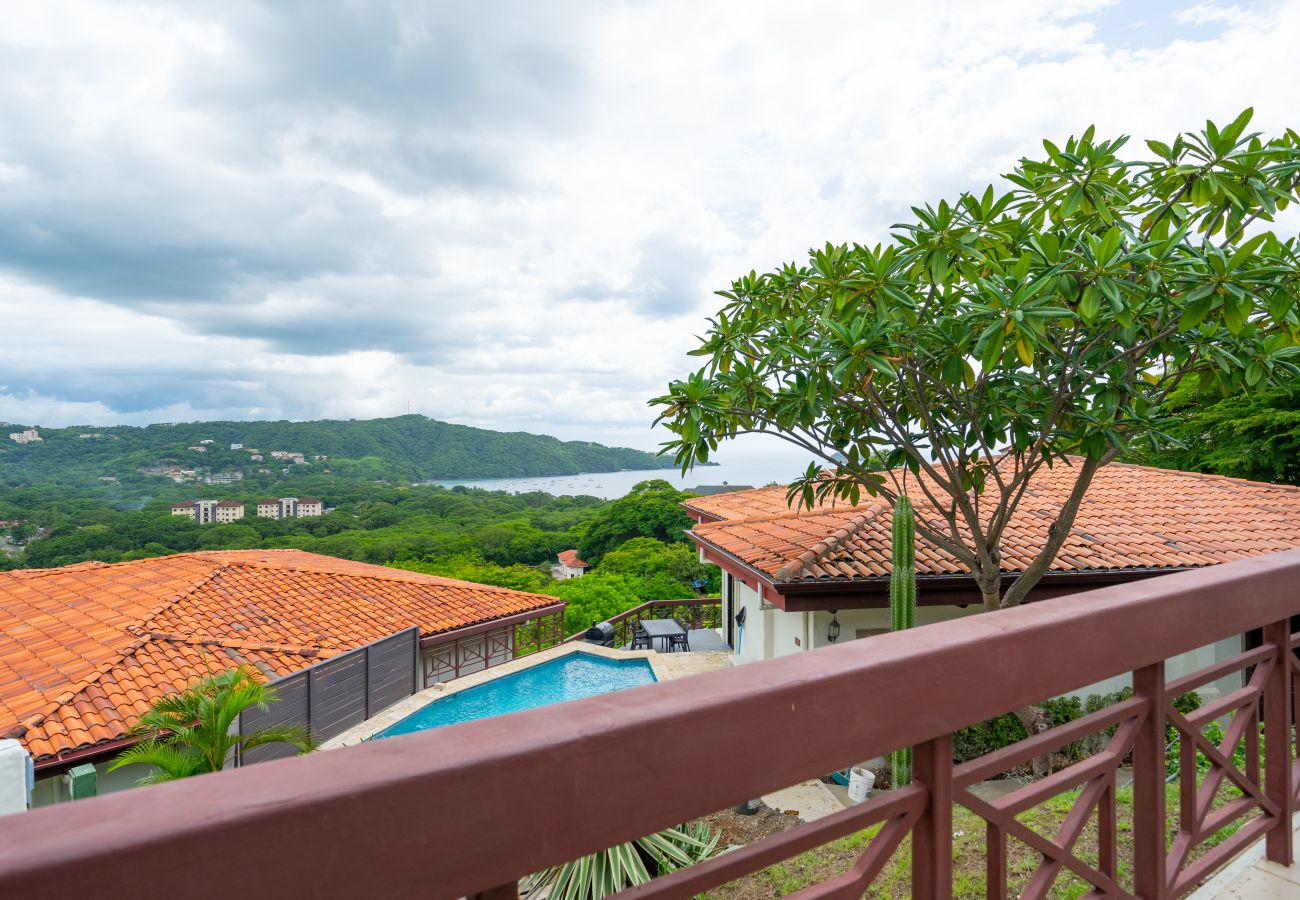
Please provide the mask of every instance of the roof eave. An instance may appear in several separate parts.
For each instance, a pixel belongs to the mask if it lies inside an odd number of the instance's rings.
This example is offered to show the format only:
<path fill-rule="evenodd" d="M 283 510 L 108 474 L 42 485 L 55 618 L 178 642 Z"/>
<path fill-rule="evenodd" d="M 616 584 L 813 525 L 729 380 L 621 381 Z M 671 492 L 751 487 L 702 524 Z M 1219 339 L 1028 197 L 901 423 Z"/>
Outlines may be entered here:
<path fill-rule="evenodd" d="M 879 576 L 778 582 L 771 576 L 692 531 L 688 535 L 707 558 L 755 590 L 760 582 L 765 587 L 763 598 L 788 611 L 838 608 L 833 603 L 845 603 L 844 608 L 874 608 L 888 605 L 889 576 Z M 1157 576 L 1199 567 L 1134 567 L 1130 568 L 1048 572 L 1042 576 L 1035 590 L 1077 587 L 1082 590 Z M 979 589 L 971 575 L 962 573 L 947 574 L 917 574 L 918 602 L 922 605 L 966 605 L 978 601 Z M 1017 579 L 1020 573 L 1012 572 L 1001 575 L 1003 589 Z M 955 595 L 972 594 L 969 599 Z"/>

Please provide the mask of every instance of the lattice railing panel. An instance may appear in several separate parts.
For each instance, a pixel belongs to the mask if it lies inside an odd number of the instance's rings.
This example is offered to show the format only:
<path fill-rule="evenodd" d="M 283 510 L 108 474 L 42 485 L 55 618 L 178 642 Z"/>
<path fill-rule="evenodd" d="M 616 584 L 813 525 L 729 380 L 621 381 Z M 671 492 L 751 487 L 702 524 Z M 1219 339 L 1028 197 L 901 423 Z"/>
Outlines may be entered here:
<path fill-rule="evenodd" d="M 986 822 L 986 876 L 989 897 L 1007 897 L 1009 889 L 1009 841 L 1017 841 L 1037 852 L 1042 858 L 1019 895 L 1028 898 L 1046 898 L 1063 873 L 1075 876 L 1103 896 L 1127 898 L 1133 895 L 1119 883 L 1116 803 L 1117 773 L 1131 751 L 1137 731 L 1147 718 L 1147 703 L 1132 698 L 1031 737 L 954 769 L 954 800 L 979 816 Z M 984 798 L 972 790 L 974 785 L 1095 734 L 1111 734 L 1101 752 L 996 799 Z M 1023 820 L 1025 812 L 1077 788 L 1079 795 L 1053 835 L 1041 834 Z M 1090 824 L 1097 828 L 1097 862 L 1086 860 L 1076 852 L 1076 845 Z"/>

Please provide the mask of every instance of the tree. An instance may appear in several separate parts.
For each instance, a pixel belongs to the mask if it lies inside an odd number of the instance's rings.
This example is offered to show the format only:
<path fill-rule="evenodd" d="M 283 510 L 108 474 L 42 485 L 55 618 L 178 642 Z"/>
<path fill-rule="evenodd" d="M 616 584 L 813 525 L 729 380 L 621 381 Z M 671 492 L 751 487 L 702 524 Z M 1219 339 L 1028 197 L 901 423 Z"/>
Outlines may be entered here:
<path fill-rule="evenodd" d="M 630 539 L 638 537 L 650 537 L 663 542 L 686 541 L 685 533 L 692 523 L 681 507 L 682 501 L 694 495 L 676 490 L 670 483 L 659 478 L 637 483 L 629 493 L 608 505 L 589 524 L 579 543 L 580 558 L 597 565 L 605 553 Z"/>
<path fill-rule="evenodd" d="M 274 743 L 290 743 L 304 753 L 314 750 L 315 744 L 306 727 L 299 725 L 270 726 L 244 736 L 231 730 L 240 713 L 254 707 L 264 710 L 277 698 L 275 690 L 262 682 L 255 671 L 247 667 L 237 667 L 199 679 L 177 694 L 156 699 L 132 731 L 149 736 L 145 740 L 119 755 L 110 766 L 110 771 L 130 765 L 149 765 L 155 770 L 140 780 L 140 784 L 152 784 L 221 770 L 237 753 Z"/>
<path fill-rule="evenodd" d="M 605 554 L 596 571 L 600 574 L 626 574 L 646 579 L 665 578 L 681 586 L 684 596 L 694 591 L 695 581 L 704 581 L 712 589 L 716 590 L 720 582 L 719 567 L 702 563 L 693 548 L 682 542 L 667 544 L 651 538 L 639 537 L 630 540 Z"/>
<path fill-rule="evenodd" d="M 481 554 L 471 552 L 452 555 L 426 560 L 410 560 L 393 563 L 394 567 L 454 579 L 530 592 L 538 592 L 551 582 L 550 577 L 534 568 L 519 564 L 501 566 L 484 559 Z"/>
<path fill-rule="evenodd" d="M 1294 200 L 1300 180 L 1300 136 L 1293 130 L 1270 140 L 1248 132 L 1249 109 L 1225 127 L 1178 135 L 1171 143 L 1148 141 L 1153 159 L 1122 158 L 1127 137 L 1099 141 L 1091 128 L 1060 146 L 1044 140 L 1046 159 L 1021 159 L 1006 193 L 963 194 L 955 202 L 914 208 L 915 220 L 899 226 L 888 245 L 825 246 L 804 265 L 745 275 L 719 294 L 727 301 L 695 351 L 706 363 L 653 401 L 673 438 L 665 445 L 683 469 L 707 460 L 723 440 L 745 433 L 773 434 L 826 461 L 829 472 L 812 465 L 791 486 L 789 500 L 808 506 L 833 497 L 856 503 L 864 492 L 894 502 L 904 491 L 919 499 L 916 531 L 969 569 L 989 609 L 1019 604 L 1053 563 L 1096 472 L 1138 440 L 1157 436 L 1170 419 L 1163 403 L 1188 379 L 1230 390 L 1266 386 L 1300 373 L 1294 361 L 1300 336 L 1300 259 L 1295 235 L 1283 239 L 1261 227 Z M 1044 532 L 1037 556 L 1003 588 L 999 560 L 1004 532 L 1036 472 L 1056 464 L 1077 470 L 1072 492 Z"/>
<path fill-rule="evenodd" d="M 678 583 L 663 577 L 641 578 L 625 575 L 597 573 L 551 583 L 542 592 L 565 601 L 565 625 L 566 635 L 585 630 L 594 622 L 604 621 L 645 602 L 679 599 L 686 593 Z"/>
<path fill-rule="evenodd" d="M 1224 396 L 1215 390 L 1201 391 L 1194 383 L 1184 383 L 1166 400 L 1165 409 L 1172 420 L 1150 446 L 1137 447 L 1126 458 L 1142 464 L 1250 479 L 1300 485 L 1300 379 L 1290 379 L 1276 386 L 1240 391 Z"/>

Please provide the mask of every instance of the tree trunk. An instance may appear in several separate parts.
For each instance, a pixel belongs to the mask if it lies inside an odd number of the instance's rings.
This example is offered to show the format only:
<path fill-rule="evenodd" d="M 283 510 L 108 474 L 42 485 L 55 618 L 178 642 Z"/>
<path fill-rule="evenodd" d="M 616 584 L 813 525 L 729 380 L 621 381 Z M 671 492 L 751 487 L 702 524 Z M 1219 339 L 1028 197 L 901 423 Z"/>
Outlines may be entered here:
<path fill-rule="evenodd" d="M 1014 713 L 1022 724 L 1028 736 L 1032 737 L 1047 731 L 1051 726 L 1051 722 L 1045 708 L 1030 705 L 1016 709 Z M 1050 752 L 1032 760 L 1033 776 L 1036 780 L 1047 776 L 1051 771 L 1051 765 Z"/>

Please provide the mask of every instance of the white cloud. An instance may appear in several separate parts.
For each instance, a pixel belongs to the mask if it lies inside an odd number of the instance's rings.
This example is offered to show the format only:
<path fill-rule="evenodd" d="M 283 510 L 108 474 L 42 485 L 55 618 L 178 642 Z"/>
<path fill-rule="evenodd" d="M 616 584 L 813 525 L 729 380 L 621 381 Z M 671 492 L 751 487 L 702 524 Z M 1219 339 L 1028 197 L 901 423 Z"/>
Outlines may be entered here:
<path fill-rule="evenodd" d="M 9 77 L 0 86 L 0 309 L 8 339 L 0 364 L 0 417 L 46 424 L 214 417 L 378 416 L 413 411 L 468 424 L 653 446 L 645 401 L 692 365 L 685 353 L 732 276 L 794 259 L 825 241 L 879 241 L 912 205 L 989 183 L 1040 142 L 1096 124 L 1104 132 L 1159 138 L 1253 105 L 1265 131 L 1295 125 L 1289 60 L 1300 35 L 1300 3 L 1195 6 L 1161 13 L 1098 0 L 1059 4 L 1006 0 L 977 4 L 748 4 L 668 2 L 603 5 L 394 5 L 122 4 L 67 0 L 10 10 L 0 44 Z"/>
<path fill-rule="evenodd" d="M 1201 2 L 1190 7 L 1177 11 L 1174 15 L 1174 20 L 1180 24 L 1191 25 L 1209 25 L 1218 23 L 1235 24 L 1246 22 L 1249 18 L 1245 12 L 1237 5 L 1224 5 L 1211 2 Z"/>

